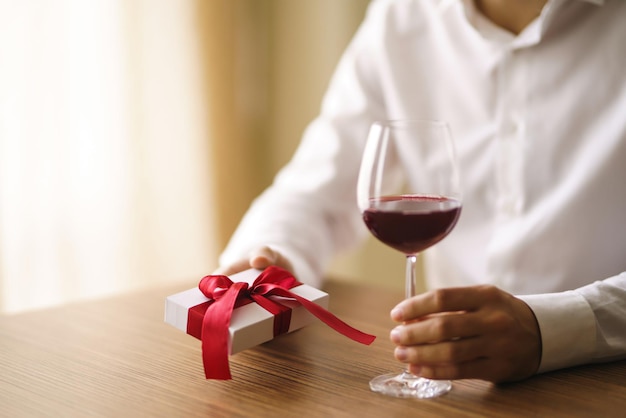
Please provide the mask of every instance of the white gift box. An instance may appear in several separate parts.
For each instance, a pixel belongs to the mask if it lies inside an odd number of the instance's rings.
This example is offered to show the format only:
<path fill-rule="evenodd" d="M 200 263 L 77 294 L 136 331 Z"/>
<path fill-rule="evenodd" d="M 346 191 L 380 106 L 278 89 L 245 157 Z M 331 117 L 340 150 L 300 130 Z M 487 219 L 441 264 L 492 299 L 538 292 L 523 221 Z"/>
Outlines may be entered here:
<path fill-rule="evenodd" d="M 251 303 L 234 308 L 229 329 L 230 338 L 229 345 L 229 353 L 233 354 L 268 341 L 274 339 L 274 315 L 255 303 Z M 211 301 L 196 287 L 167 297 L 165 305 L 165 322 L 172 325 L 182 331 L 188 333 L 188 321 L 190 309 Z M 292 308 L 290 324 L 288 332 L 292 332 L 309 324 L 318 319 L 297 302 L 288 299 L 272 296 L 271 298 L 286 306 Z M 328 304 L 328 294 L 305 284 L 288 289 L 293 293 L 317 304 L 327 310 Z M 250 285 L 261 274 L 260 270 L 250 269 L 228 277 L 234 282 L 246 282 Z M 200 335 L 194 335 L 197 339 Z"/>

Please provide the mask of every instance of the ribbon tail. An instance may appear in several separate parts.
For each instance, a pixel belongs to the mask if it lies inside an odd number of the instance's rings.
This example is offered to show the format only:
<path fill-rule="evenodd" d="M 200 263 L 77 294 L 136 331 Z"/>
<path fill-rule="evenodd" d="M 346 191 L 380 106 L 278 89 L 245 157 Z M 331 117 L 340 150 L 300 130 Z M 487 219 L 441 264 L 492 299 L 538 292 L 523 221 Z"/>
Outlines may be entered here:
<path fill-rule="evenodd" d="M 234 306 L 240 291 L 240 286 L 233 285 L 220 299 L 208 307 L 203 319 L 201 339 L 202 343 L 202 355 L 205 374 L 206 379 L 211 379 L 228 380 L 232 378 L 229 367 L 229 327 Z"/>
<path fill-rule="evenodd" d="M 377 338 L 373 335 L 367 334 L 349 325 L 330 312 L 315 303 L 285 289 L 280 287 L 274 287 L 271 292 L 271 293 L 296 299 L 304 308 L 334 330 L 351 339 L 362 344 L 369 345 Z"/>

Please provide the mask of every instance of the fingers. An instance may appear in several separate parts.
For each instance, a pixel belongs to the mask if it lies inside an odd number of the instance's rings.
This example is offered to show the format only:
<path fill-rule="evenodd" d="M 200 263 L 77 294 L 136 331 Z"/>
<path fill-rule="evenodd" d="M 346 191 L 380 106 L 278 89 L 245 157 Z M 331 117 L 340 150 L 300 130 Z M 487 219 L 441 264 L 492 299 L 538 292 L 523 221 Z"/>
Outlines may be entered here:
<path fill-rule="evenodd" d="M 430 379 L 441 380 L 453 380 L 465 378 L 470 378 L 494 381 L 502 381 L 506 379 L 502 377 L 505 373 L 498 372 L 497 377 L 495 377 L 494 366 L 493 362 L 488 359 L 481 358 L 473 361 L 469 361 L 465 363 L 458 364 L 449 364 L 432 366 L 416 365 L 409 365 L 408 369 L 413 374 Z"/>
<path fill-rule="evenodd" d="M 431 344 L 416 346 L 398 346 L 394 351 L 395 358 L 403 363 L 418 364 L 423 366 L 432 365 L 447 365 L 457 363 L 464 363 L 481 358 L 484 354 L 482 350 L 484 343 L 479 337 L 474 337 L 452 341 L 448 341 L 435 344 Z"/>
<path fill-rule="evenodd" d="M 248 259 L 242 259 L 232 264 L 224 266 L 221 266 L 215 270 L 214 270 L 212 274 L 217 275 L 224 275 L 229 276 L 234 274 L 251 268 L 250 263 Z"/>
<path fill-rule="evenodd" d="M 462 363 L 455 363 L 436 365 L 409 365 L 408 368 L 410 372 L 416 375 L 430 379 L 441 380 L 478 379 L 489 381 L 497 383 L 519 381 L 534 375 L 534 371 L 528 371 L 515 373 L 511 373 L 511 361 L 505 359 L 483 358 L 478 359 Z"/>
<path fill-rule="evenodd" d="M 393 342 L 398 345 L 407 345 L 426 344 L 462 338 L 474 337 L 481 334 L 484 327 L 484 321 L 482 316 L 471 313 L 464 314 L 458 313 L 432 315 L 419 321 L 409 322 L 394 328 L 390 333 L 390 337 Z"/>
<path fill-rule="evenodd" d="M 466 288 L 442 289 L 412 298 L 400 303 L 392 313 L 392 318 L 404 322 L 391 331 L 390 338 L 397 346 L 393 354 L 400 361 L 409 364 L 414 373 L 427 378 L 446 379 L 478 378 L 495 382 L 519 380 L 531 376 L 538 369 L 541 356 L 541 334 L 532 310 L 521 300 L 492 286 L 477 286 Z"/>
<path fill-rule="evenodd" d="M 398 304 L 391 312 L 392 319 L 399 322 L 407 321 L 428 315 L 443 312 L 466 311 L 476 310 L 487 303 L 491 303 L 500 297 L 500 291 L 494 286 L 485 285 L 480 286 L 449 288 L 437 289 L 405 300 Z"/>
<path fill-rule="evenodd" d="M 417 346 L 399 346 L 393 351 L 396 359 L 408 365 L 411 372 L 422 377 L 433 379 L 482 379 L 494 382 L 499 382 L 520 380 L 528 377 L 535 373 L 536 369 L 535 363 L 526 361 L 523 353 L 516 352 L 516 348 L 506 343 L 495 341 L 490 337 L 482 336 Z"/>
<path fill-rule="evenodd" d="M 221 266 L 214 271 L 213 274 L 230 275 L 252 268 L 262 270 L 272 265 L 281 267 L 289 271 L 293 271 L 291 263 L 279 252 L 274 250 L 267 246 L 263 246 L 253 250 L 248 258 L 239 260 L 229 265 Z"/>
<path fill-rule="evenodd" d="M 270 247 L 265 246 L 257 249 L 252 252 L 249 260 L 251 268 L 262 269 L 274 265 L 285 269 L 289 271 L 293 271 L 291 263 L 280 253 L 270 248 Z"/>

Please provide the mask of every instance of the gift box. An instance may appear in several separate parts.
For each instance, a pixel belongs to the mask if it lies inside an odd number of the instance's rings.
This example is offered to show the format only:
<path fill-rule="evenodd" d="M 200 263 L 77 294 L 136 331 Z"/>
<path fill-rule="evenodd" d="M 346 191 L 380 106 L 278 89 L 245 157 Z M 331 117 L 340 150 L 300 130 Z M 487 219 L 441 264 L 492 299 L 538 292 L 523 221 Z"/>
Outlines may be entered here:
<path fill-rule="evenodd" d="M 170 324 L 202 341 L 202 356 L 206 379 L 231 379 L 227 356 L 270 340 L 278 335 L 290 332 L 309 324 L 317 318 L 338 332 L 360 343 L 369 344 L 376 338 L 351 327 L 326 310 L 328 303 L 328 294 L 312 287 L 298 282 L 289 272 L 273 265 L 264 270 L 248 270 L 229 277 L 218 275 L 205 276 L 200 282 L 198 287 L 167 297 L 165 309 L 165 321 Z"/>
<path fill-rule="evenodd" d="M 258 304 L 254 303 L 249 303 L 234 309 L 229 328 L 229 354 L 233 354 L 274 339 L 274 315 Z M 200 289 L 197 287 L 166 297 L 165 314 L 165 322 L 201 340 L 201 331 L 202 317 L 208 306 L 210 299 L 202 293 Z M 271 296 L 283 305 L 292 309 L 288 333 L 310 324 L 317 318 L 296 301 L 276 296 Z M 329 297 L 327 293 L 305 284 L 290 289 L 290 291 L 325 308 L 328 307 Z M 251 269 L 229 276 L 233 282 L 244 282 L 251 285 L 262 272 L 259 270 Z"/>

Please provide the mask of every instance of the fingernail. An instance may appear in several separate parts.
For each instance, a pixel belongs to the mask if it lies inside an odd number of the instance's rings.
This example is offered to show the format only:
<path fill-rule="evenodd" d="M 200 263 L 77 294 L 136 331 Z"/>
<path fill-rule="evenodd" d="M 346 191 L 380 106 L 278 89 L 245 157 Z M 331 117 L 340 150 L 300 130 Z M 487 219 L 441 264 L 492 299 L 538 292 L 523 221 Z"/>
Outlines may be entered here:
<path fill-rule="evenodd" d="M 419 376 L 421 372 L 421 366 L 415 365 L 410 365 L 409 368 L 409 372 L 417 376 Z"/>
<path fill-rule="evenodd" d="M 390 333 L 390 337 L 391 341 L 397 344 L 400 342 L 401 334 L 399 327 L 395 327 L 397 328 L 392 329 Z"/>
<path fill-rule="evenodd" d="M 390 314 L 392 319 L 398 321 L 402 320 L 403 316 L 403 312 L 401 308 L 397 307 L 396 307 L 392 309 Z"/>
<path fill-rule="evenodd" d="M 406 360 L 408 356 L 407 351 L 405 347 L 396 347 L 394 351 L 394 354 L 397 360 L 400 361 L 404 361 Z"/>

